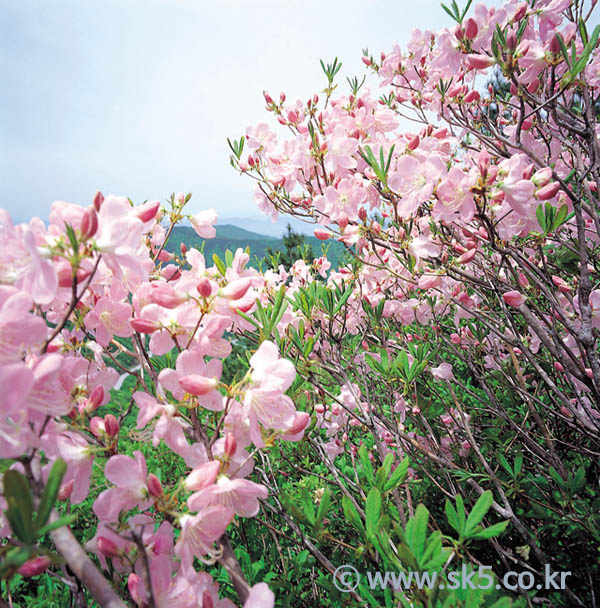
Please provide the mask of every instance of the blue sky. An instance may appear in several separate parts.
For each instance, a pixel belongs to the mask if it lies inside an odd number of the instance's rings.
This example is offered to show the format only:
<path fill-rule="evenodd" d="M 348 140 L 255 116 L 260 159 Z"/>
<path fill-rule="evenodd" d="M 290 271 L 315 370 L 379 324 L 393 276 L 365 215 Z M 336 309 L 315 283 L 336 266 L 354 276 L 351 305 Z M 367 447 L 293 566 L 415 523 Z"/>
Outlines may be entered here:
<path fill-rule="evenodd" d="M 137 202 L 150 198 L 164 199 L 173 191 L 193 191 L 190 212 L 214 206 L 222 217 L 258 216 L 252 197 L 251 179 L 239 177 L 228 163 L 227 136 L 238 137 L 248 126 L 268 119 L 262 96 L 263 88 L 275 94 L 284 89 L 289 99 L 306 98 L 325 86 L 318 60 L 339 57 L 344 63 L 340 77 L 364 73 L 360 49 L 388 50 L 395 41 L 405 45 L 414 27 L 437 29 L 450 24 L 437 0 L 211 0 L 43 0 L 0 0 L 0 72 L 4 89 L 0 101 L 0 206 L 8 209 L 15 221 L 24 221 L 35 215 L 46 218 L 51 202 L 58 199 L 89 205 L 95 191 L 127 195 Z"/>

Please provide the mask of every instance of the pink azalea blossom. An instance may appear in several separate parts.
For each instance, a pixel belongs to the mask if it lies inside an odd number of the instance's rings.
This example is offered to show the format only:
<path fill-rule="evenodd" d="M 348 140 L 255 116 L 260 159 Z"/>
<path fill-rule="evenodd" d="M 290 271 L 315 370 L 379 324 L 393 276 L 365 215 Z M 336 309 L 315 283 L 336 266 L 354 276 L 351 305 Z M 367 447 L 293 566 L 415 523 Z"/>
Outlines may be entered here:
<path fill-rule="evenodd" d="M 211 209 L 197 213 L 189 218 L 192 225 L 197 234 L 202 238 L 214 238 L 216 235 L 216 230 L 213 225 L 217 222 L 217 214 L 215 210 L 211 208 Z"/>
<path fill-rule="evenodd" d="M 235 513 L 243 517 L 253 517 L 259 512 L 259 499 L 266 499 L 268 495 L 267 489 L 263 486 L 246 479 L 231 479 L 222 474 L 213 485 L 208 486 L 193 494 L 188 500 L 188 507 L 195 512 L 205 506 L 219 504 L 233 509 Z"/>

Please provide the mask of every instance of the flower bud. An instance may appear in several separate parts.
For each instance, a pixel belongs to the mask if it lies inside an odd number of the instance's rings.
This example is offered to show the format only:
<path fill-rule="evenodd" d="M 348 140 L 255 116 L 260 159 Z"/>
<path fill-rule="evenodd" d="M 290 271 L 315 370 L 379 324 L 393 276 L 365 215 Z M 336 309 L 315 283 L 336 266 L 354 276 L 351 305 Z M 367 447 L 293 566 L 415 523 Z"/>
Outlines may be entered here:
<path fill-rule="evenodd" d="M 144 601 L 140 592 L 141 580 L 139 576 L 135 573 L 131 573 L 128 578 L 127 584 L 129 593 L 133 601 L 140 607 L 144 602 Z"/>
<path fill-rule="evenodd" d="M 149 494 L 154 498 L 160 498 L 163 494 L 163 489 L 160 481 L 156 475 L 152 473 L 150 473 L 147 478 L 146 483 L 148 490 Z"/>
<path fill-rule="evenodd" d="M 96 211 L 99 212 L 103 202 L 104 202 L 104 198 L 103 194 L 99 191 L 97 191 L 93 199 L 93 205 Z"/>
<path fill-rule="evenodd" d="M 205 277 L 202 277 L 196 287 L 196 289 L 200 296 L 205 299 L 211 295 L 212 291 L 212 287 L 211 283 L 209 279 Z"/>
<path fill-rule="evenodd" d="M 552 178 L 552 170 L 549 166 L 539 170 L 532 176 L 531 180 L 537 188 L 541 188 L 545 186 L 549 183 Z"/>
<path fill-rule="evenodd" d="M 83 214 L 81 221 L 81 236 L 84 241 L 92 237 L 97 232 L 98 226 L 98 218 L 96 210 L 93 205 L 86 208 Z"/>
<path fill-rule="evenodd" d="M 251 286 L 251 279 L 248 277 L 244 277 L 232 281 L 225 287 L 221 291 L 222 296 L 228 299 L 237 300 L 243 297 Z"/>
<path fill-rule="evenodd" d="M 58 494 L 58 500 L 65 501 L 69 499 L 71 495 L 74 485 L 74 481 L 72 478 L 71 480 L 61 485 Z"/>
<path fill-rule="evenodd" d="M 216 481 L 220 468 L 220 462 L 215 460 L 203 464 L 196 468 L 188 475 L 184 481 L 184 486 L 187 491 L 197 491 L 211 485 Z"/>
<path fill-rule="evenodd" d="M 163 283 L 154 283 L 150 296 L 150 300 L 154 303 L 168 309 L 173 309 L 182 304 L 188 300 L 188 295 L 177 290 L 170 285 Z"/>
<path fill-rule="evenodd" d="M 510 291 L 503 294 L 503 298 L 505 303 L 510 306 L 518 308 L 525 303 L 526 297 L 522 294 L 517 291 Z"/>
<path fill-rule="evenodd" d="M 96 410 L 101 404 L 104 398 L 104 389 L 100 384 L 93 389 L 88 398 L 84 409 L 86 413 L 90 414 Z"/>
<path fill-rule="evenodd" d="M 548 200 L 554 198 L 558 192 L 560 188 L 559 182 L 551 182 L 545 186 L 540 189 L 535 193 L 537 198 L 540 200 Z"/>
<path fill-rule="evenodd" d="M 557 55 L 561 52 L 561 47 L 559 39 L 560 34 L 557 33 L 551 38 L 549 46 L 549 49 L 552 54 Z"/>
<path fill-rule="evenodd" d="M 160 323 L 156 321 L 153 321 L 141 318 L 134 318 L 129 321 L 133 329 L 137 332 L 145 334 L 151 334 L 160 329 Z"/>
<path fill-rule="evenodd" d="M 205 590 L 202 594 L 202 605 L 201 603 L 202 608 L 214 608 L 215 606 L 214 601 L 212 596 L 209 592 Z"/>
<path fill-rule="evenodd" d="M 51 563 L 50 557 L 46 556 L 39 556 L 25 562 L 18 570 L 18 573 L 25 577 L 30 577 L 38 575 L 44 572 L 48 568 Z"/>
<path fill-rule="evenodd" d="M 231 459 L 234 455 L 237 449 L 237 442 L 235 436 L 231 433 L 227 433 L 225 439 L 224 454 L 227 460 Z"/>
<path fill-rule="evenodd" d="M 91 433 L 96 437 L 100 438 L 105 431 L 104 419 L 98 416 L 94 416 L 90 421 L 89 425 Z"/>
<path fill-rule="evenodd" d="M 360 207 L 358 211 L 358 215 L 360 220 L 364 222 L 367 218 L 367 211 L 365 207 Z"/>
<path fill-rule="evenodd" d="M 320 240 L 327 240 L 333 236 L 333 234 L 329 231 L 324 229 L 316 228 L 314 232 L 315 237 Z"/>
<path fill-rule="evenodd" d="M 480 54 L 468 54 L 466 58 L 468 64 L 471 68 L 476 69 L 485 69 L 495 64 L 496 60 L 492 57 Z"/>
<path fill-rule="evenodd" d="M 218 385 L 217 379 L 213 377 L 211 378 L 203 376 L 199 374 L 192 374 L 181 377 L 179 383 L 183 390 L 190 394 L 198 396 L 205 394 L 216 389 Z"/>
<path fill-rule="evenodd" d="M 105 432 L 108 436 L 112 438 L 117 436 L 119 432 L 119 424 L 115 416 L 111 414 L 107 414 L 104 419 Z"/>
<path fill-rule="evenodd" d="M 418 147 L 420 143 L 420 139 L 419 135 L 412 135 L 410 139 L 407 146 L 409 150 L 413 151 Z"/>
<path fill-rule="evenodd" d="M 139 219 L 143 222 L 147 222 L 155 218 L 159 210 L 160 206 L 160 201 L 149 201 L 143 204 L 136 210 L 136 214 Z"/>
<path fill-rule="evenodd" d="M 110 539 L 100 535 L 97 539 L 97 547 L 99 552 L 106 557 L 112 558 L 119 557 L 120 553 L 119 549 L 115 542 Z"/>
<path fill-rule="evenodd" d="M 478 33 L 478 27 L 477 22 L 472 18 L 468 18 L 465 23 L 464 30 L 465 37 L 470 40 L 475 39 Z"/>
<path fill-rule="evenodd" d="M 185 256 L 188 250 L 187 245 L 186 247 L 185 243 L 181 243 L 180 246 L 180 251 L 182 256 Z"/>

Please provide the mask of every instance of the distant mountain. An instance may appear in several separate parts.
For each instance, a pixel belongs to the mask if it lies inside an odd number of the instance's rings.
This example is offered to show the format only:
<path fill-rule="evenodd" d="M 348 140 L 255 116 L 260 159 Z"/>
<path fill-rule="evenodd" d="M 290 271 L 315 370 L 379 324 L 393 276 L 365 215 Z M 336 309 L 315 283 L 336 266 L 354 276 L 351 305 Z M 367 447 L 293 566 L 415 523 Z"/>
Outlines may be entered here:
<path fill-rule="evenodd" d="M 250 265 L 257 268 L 257 260 L 266 257 L 268 247 L 274 251 L 285 250 L 282 239 L 257 233 L 231 224 L 215 225 L 216 231 L 216 237 L 212 239 L 201 239 L 191 226 L 176 226 L 167 244 L 166 249 L 171 252 L 179 251 L 182 242 L 189 248 L 194 247 L 200 249 L 204 246 L 204 256 L 210 264 L 214 253 L 223 259 L 227 248 L 233 253 L 239 248 L 249 247 L 251 256 Z M 345 250 L 343 245 L 335 241 L 328 241 L 328 258 L 331 262 L 333 267 L 337 267 Z M 305 242 L 311 245 L 315 257 L 322 255 L 323 243 L 313 236 L 305 236 Z"/>

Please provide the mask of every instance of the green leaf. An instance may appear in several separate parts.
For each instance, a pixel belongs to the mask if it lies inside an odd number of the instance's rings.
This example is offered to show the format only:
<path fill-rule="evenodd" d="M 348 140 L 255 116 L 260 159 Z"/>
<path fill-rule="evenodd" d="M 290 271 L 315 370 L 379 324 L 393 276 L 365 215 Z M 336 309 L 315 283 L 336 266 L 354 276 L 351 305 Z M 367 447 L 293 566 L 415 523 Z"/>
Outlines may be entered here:
<path fill-rule="evenodd" d="M 420 563 L 422 557 L 423 557 L 427 535 L 427 527 L 429 515 L 429 511 L 422 503 L 417 506 L 414 517 L 407 522 L 406 529 L 406 535 L 409 546 L 418 562 Z"/>
<path fill-rule="evenodd" d="M 539 204 L 536 210 L 536 216 L 539 224 L 545 234 L 548 232 L 546 226 L 544 209 L 542 204 Z"/>
<path fill-rule="evenodd" d="M 458 534 L 462 536 L 464 531 L 461 526 L 458 518 L 457 511 L 448 499 L 446 499 L 445 506 L 445 511 L 447 520 L 450 525 Z"/>
<path fill-rule="evenodd" d="M 483 529 L 477 532 L 470 534 L 470 538 L 475 539 L 487 539 L 492 538 L 498 536 L 505 530 L 509 523 L 508 520 L 493 525 Z"/>
<path fill-rule="evenodd" d="M 474 530 L 477 525 L 481 522 L 489 510 L 493 502 L 493 496 L 491 491 L 487 489 L 479 498 L 467 518 L 465 529 L 465 535 L 469 535 L 470 532 Z"/>
<path fill-rule="evenodd" d="M 388 492 L 394 489 L 400 485 L 405 481 L 408 472 L 409 460 L 406 456 L 401 463 L 397 466 L 387 481 L 384 486 L 384 492 Z"/>
<path fill-rule="evenodd" d="M 374 482 L 374 476 L 373 467 L 371 462 L 368 456 L 368 452 L 366 447 L 363 443 L 360 447 L 358 451 L 358 455 L 362 465 L 363 471 L 367 478 L 372 485 Z"/>
<path fill-rule="evenodd" d="M 366 530 L 369 537 L 375 536 L 378 530 L 380 517 L 381 516 L 382 500 L 379 490 L 375 487 L 372 487 L 367 497 L 365 513 L 366 521 Z"/>
<path fill-rule="evenodd" d="M 356 508 L 348 496 L 344 495 L 342 498 L 342 505 L 344 514 L 346 519 L 350 521 L 355 530 L 359 531 L 364 538 L 366 538 L 366 531 L 361 518 Z"/>
<path fill-rule="evenodd" d="M 45 525 L 56 500 L 57 495 L 64 475 L 66 471 L 66 463 L 61 459 L 57 459 L 54 463 L 52 467 L 38 507 L 35 527 L 39 528 Z"/>
<path fill-rule="evenodd" d="M 214 254 L 213 255 L 213 261 L 217 267 L 217 268 L 222 275 L 225 276 L 226 272 L 226 267 L 224 263 L 216 253 Z"/>
<path fill-rule="evenodd" d="M 30 544 L 33 540 L 33 501 L 29 483 L 26 477 L 16 470 L 7 470 L 3 477 L 4 491 L 4 495 L 7 501 L 9 507 L 5 512 L 14 533 L 23 543 Z"/>
<path fill-rule="evenodd" d="M 331 492 L 329 488 L 326 488 L 321 499 L 317 512 L 316 519 L 317 524 L 320 526 L 329 508 L 331 499 Z"/>
<path fill-rule="evenodd" d="M 51 522 L 40 528 L 37 532 L 38 538 L 49 532 L 63 526 L 70 526 L 77 519 L 77 515 L 73 514 L 68 514 L 70 515 L 65 515 L 52 522 Z"/>

